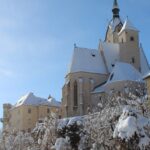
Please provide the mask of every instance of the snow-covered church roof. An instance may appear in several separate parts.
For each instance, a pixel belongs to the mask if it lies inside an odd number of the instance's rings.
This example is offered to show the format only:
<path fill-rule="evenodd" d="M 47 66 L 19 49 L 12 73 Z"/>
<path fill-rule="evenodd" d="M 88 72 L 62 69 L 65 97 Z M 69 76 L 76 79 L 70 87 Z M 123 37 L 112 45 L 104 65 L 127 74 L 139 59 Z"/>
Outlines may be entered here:
<path fill-rule="evenodd" d="M 60 107 L 61 103 L 60 105 L 60 102 L 56 101 L 55 99 L 51 97 L 50 99 L 41 98 L 36 96 L 32 93 L 31 92 L 21 97 L 15 105 L 15 107 L 17 107 L 23 105 L 30 105 L 34 106 L 45 105 L 51 106 Z"/>
<path fill-rule="evenodd" d="M 97 73 L 101 74 L 105 74 L 107 73 L 106 70 L 102 57 L 99 51 L 94 49 L 90 49 L 84 48 L 75 47 L 74 50 L 74 51 L 71 63 L 69 69 L 69 73 L 82 72 Z"/>
<path fill-rule="evenodd" d="M 110 75 L 108 79 L 107 84 L 112 82 L 121 81 L 140 81 L 140 82 L 142 81 L 142 77 L 140 73 L 130 64 L 121 62 L 117 62 L 115 65 L 114 69 L 113 69 L 111 74 Z"/>
<path fill-rule="evenodd" d="M 125 81 L 140 82 L 145 82 L 142 79 L 142 77 L 140 73 L 130 64 L 121 62 L 116 62 L 116 63 L 113 70 L 112 71 L 106 83 L 100 86 L 95 89 L 94 90 L 92 93 L 99 93 L 107 91 L 106 89 L 108 89 L 106 88 L 113 84 L 114 86 L 114 83 Z"/>
<path fill-rule="evenodd" d="M 119 55 L 120 51 L 119 48 L 119 44 L 117 43 L 110 43 L 103 42 L 99 43 L 101 44 L 101 49 L 103 52 L 103 54 L 105 58 L 107 67 L 109 72 L 111 72 L 115 63 L 118 61 L 119 61 Z"/>

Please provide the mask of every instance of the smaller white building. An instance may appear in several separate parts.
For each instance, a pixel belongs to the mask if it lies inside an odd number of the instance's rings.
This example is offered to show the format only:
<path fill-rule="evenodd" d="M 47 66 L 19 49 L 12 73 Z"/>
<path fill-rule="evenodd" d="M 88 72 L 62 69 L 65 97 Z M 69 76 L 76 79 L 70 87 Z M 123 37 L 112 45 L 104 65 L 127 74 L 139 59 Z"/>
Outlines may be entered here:
<path fill-rule="evenodd" d="M 4 129 L 10 130 L 23 131 L 28 131 L 32 130 L 35 126 L 37 122 L 42 120 L 46 117 L 50 115 L 52 113 L 56 113 L 59 118 L 61 115 L 61 103 L 57 101 L 52 97 L 51 96 L 47 99 L 38 97 L 33 94 L 31 92 L 21 97 L 14 106 L 13 106 L 9 104 L 4 104 L 4 115 L 3 119 Z"/>

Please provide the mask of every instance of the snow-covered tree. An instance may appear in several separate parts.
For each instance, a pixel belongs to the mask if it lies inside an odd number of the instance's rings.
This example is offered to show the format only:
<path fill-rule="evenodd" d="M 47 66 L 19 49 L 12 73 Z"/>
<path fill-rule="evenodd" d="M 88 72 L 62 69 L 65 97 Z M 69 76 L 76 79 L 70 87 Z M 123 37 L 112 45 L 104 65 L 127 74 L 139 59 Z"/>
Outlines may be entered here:
<path fill-rule="evenodd" d="M 55 144 L 56 138 L 56 131 L 57 127 L 56 129 L 57 123 L 57 115 L 53 113 L 51 113 L 47 118 L 46 117 L 42 123 L 37 123 L 37 124 L 33 131 L 32 130 L 32 134 L 36 143 L 40 148 L 42 150 L 48 150 Z"/>
<path fill-rule="evenodd" d="M 43 122 L 37 124 L 33 131 L 30 133 L 17 132 L 13 132 L 9 133 L 5 131 L 0 139 L 0 150 L 53 150 L 111 150 L 145 150 L 150 149 L 150 122 L 149 118 L 150 114 L 150 107 L 147 98 L 145 90 L 141 84 L 139 87 L 134 89 L 129 87 L 124 89 L 122 92 L 112 91 L 100 99 L 98 106 L 93 110 L 95 111 L 89 109 L 89 114 L 84 116 L 60 119 L 58 119 L 57 114 L 51 114 L 47 118 L 43 119 Z"/>
<path fill-rule="evenodd" d="M 124 108 L 122 115 L 121 115 L 117 124 L 114 131 L 113 136 L 115 139 L 116 137 L 116 141 L 121 141 L 126 149 L 150 149 L 150 120 L 145 116 L 143 116 L 142 112 L 139 111 L 139 110 L 132 108 Z"/>

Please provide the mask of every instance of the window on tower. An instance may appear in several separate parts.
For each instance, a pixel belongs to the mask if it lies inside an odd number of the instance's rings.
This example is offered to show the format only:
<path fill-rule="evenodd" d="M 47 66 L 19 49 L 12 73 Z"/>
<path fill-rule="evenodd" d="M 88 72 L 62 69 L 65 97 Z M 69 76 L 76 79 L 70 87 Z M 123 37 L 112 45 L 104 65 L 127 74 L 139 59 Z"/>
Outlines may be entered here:
<path fill-rule="evenodd" d="M 132 35 L 130 38 L 130 41 L 134 41 L 134 37 Z"/>
<path fill-rule="evenodd" d="M 112 67 L 115 67 L 115 64 L 111 64 Z"/>
<path fill-rule="evenodd" d="M 135 58 L 133 56 L 131 60 L 134 65 L 135 62 Z"/>
<path fill-rule="evenodd" d="M 78 88 L 77 81 L 75 81 L 74 84 L 74 106 L 77 107 L 78 105 Z"/>

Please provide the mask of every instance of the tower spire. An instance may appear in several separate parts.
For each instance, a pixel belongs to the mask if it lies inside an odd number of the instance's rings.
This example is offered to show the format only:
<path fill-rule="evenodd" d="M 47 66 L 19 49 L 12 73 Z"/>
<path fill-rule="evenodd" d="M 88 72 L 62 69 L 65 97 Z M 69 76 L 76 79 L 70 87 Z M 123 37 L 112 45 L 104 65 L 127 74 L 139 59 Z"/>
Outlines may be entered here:
<path fill-rule="evenodd" d="M 113 12 L 113 20 L 115 18 L 119 18 L 120 17 L 119 14 L 120 11 L 117 0 L 114 0 L 112 12 Z"/>

